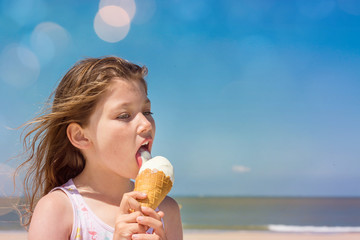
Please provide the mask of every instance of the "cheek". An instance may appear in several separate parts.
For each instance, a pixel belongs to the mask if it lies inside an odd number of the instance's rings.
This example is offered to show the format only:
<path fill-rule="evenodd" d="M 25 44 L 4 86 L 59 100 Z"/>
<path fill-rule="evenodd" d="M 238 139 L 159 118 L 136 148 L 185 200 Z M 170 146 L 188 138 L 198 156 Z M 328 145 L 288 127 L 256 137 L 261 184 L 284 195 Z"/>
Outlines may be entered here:
<path fill-rule="evenodd" d="M 108 134 L 106 143 L 107 145 L 108 150 L 116 154 L 127 155 L 125 154 L 132 150 L 135 141 L 134 138 L 134 133 L 133 135 L 129 128 L 119 128 L 115 129 L 114 127 Z"/>
<path fill-rule="evenodd" d="M 103 147 L 110 148 L 116 151 L 116 150 L 120 150 L 127 147 L 129 140 L 128 142 L 128 138 L 124 132 L 121 132 L 114 130 L 113 131 L 108 133 L 108 135 L 104 136 Z"/>
<path fill-rule="evenodd" d="M 156 127 L 155 120 L 152 118 L 150 121 L 152 125 L 152 129 L 154 135 L 156 131 Z"/>
<path fill-rule="evenodd" d="M 109 151 L 108 153 L 120 150 L 123 145 L 126 144 L 126 132 L 122 129 L 113 124 L 114 125 L 99 126 L 97 134 L 97 139 L 98 145 L 100 149 L 105 151 Z"/>

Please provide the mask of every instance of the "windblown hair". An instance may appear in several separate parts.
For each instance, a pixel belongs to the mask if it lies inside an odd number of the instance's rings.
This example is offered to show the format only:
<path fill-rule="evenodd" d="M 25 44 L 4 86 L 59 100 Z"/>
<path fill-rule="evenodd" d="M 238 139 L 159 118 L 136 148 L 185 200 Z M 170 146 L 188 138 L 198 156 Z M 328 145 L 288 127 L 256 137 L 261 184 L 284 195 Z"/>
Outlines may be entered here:
<path fill-rule="evenodd" d="M 24 181 L 25 206 L 22 210 L 22 224 L 26 227 L 30 224 L 33 211 L 38 200 L 49 192 L 55 187 L 62 185 L 82 172 L 85 166 L 85 159 L 80 150 L 72 145 L 67 136 L 67 128 L 70 123 L 77 123 L 83 127 L 87 125 L 90 117 L 100 99 L 104 94 L 112 79 L 116 77 L 130 81 L 137 81 L 144 85 L 147 95 L 147 85 L 144 79 L 147 74 L 147 69 L 145 66 L 141 67 L 118 57 L 106 57 L 102 58 L 90 58 L 79 61 L 67 72 L 60 82 L 56 89 L 49 98 L 48 103 L 43 110 L 38 116 L 24 124 L 23 139 L 24 155 L 26 159 L 17 169 L 17 173 L 21 169 L 26 169 L 26 173 Z"/>

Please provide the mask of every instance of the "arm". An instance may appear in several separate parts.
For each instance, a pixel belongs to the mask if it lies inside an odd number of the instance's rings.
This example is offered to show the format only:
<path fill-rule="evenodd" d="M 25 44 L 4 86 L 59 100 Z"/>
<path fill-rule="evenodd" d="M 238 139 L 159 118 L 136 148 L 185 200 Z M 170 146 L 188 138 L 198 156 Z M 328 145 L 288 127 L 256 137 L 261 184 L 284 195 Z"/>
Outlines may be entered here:
<path fill-rule="evenodd" d="M 160 205 L 159 207 L 165 214 L 164 219 L 163 217 L 167 240 L 181 240 L 183 239 L 183 235 L 181 219 L 179 206 L 177 202 L 172 198 L 167 196 Z"/>
<path fill-rule="evenodd" d="M 73 218 L 73 210 L 70 202 L 66 194 L 61 191 L 54 191 L 41 198 L 37 204 L 34 211 L 31 222 L 28 234 L 28 240 L 41 240 L 45 239 L 62 240 L 69 239 L 72 230 Z"/>

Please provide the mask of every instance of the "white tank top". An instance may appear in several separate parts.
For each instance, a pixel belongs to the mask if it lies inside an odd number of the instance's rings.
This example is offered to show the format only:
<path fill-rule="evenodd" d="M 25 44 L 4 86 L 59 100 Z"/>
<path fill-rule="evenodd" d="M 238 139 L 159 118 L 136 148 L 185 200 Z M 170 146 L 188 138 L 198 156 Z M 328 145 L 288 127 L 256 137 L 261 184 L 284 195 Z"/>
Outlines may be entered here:
<path fill-rule="evenodd" d="M 90 239 L 103 240 L 109 240 L 113 239 L 114 228 L 105 223 L 94 214 L 85 202 L 83 198 L 78 191 L 71 178 L 67 183 L 59 187 L 54 188 L 52 191 L 58 190 L 62 190 L 69 198 L 73 208 L 73 225 L 70 240 L 86 240 Z M 153 231 L 152 227 L 147 231 L 150 235 Z"/>

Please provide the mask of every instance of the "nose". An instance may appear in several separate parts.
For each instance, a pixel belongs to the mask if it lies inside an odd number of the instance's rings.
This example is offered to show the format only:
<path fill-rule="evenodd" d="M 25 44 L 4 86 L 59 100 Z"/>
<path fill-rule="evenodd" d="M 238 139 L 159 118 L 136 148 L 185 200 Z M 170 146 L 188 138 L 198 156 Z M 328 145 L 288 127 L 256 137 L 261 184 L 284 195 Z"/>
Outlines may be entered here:
<path fill-rule="evenodd" d="M 150 132 L 152 131 L 152 123 L 143 113 L 139 113 L 139 124 L 137 129 L 137 133 L 140 134 Z"/>

